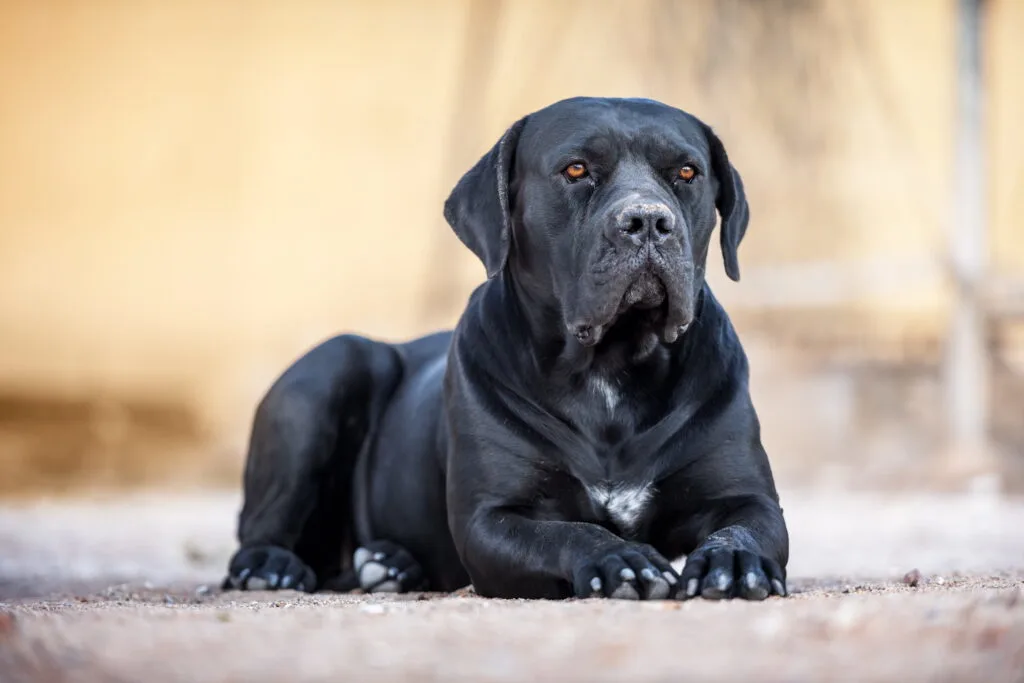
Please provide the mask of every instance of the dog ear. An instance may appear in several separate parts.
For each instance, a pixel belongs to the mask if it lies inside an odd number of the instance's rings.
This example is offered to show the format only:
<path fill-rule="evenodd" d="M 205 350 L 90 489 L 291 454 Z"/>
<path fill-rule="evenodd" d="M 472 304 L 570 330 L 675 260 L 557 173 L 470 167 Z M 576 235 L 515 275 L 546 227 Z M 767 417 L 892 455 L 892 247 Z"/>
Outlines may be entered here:
<path fill-rule="evenodd" d="M 708 126 L 704 126 L 706 136 L 710 146 L 713 173 L 718 183 L 716 206 L 721 217 L 720 239 L 726 274 L 734 281 L 739 281 L 740 277 L 738 258 L 738 249 L 747 229 L 749 218 L 749 207 L 740 175 L 730 162 L 723 144 L 714 132 Z"/>
<path fill-rule="evenodd" d="M 515 152 L 520 135 L 526 121 L 525 117 L 511 126 L 489 152 L 484 155 L 458 182 L 444 204 L 444 217 L 459 238 L 484 264 L 489 279 L 504 269 L 510 249 L 512 225 L 509 189 Z"/>

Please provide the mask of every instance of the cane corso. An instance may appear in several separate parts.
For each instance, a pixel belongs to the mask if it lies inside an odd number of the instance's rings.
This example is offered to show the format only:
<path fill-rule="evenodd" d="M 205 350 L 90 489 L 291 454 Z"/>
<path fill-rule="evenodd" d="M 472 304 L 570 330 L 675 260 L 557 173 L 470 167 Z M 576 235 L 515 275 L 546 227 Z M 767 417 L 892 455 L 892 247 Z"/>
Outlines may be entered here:
<path fill-rule="evenodd" d="M 455 329 L 396 345 L 349 334 L 325 341 L 294 362 L 271 387 L 256 409 L 244 479 L 244 504 L 237 529 L 241 547 L 231 560 L 225 588 L 449 592 L 471 584 L 481 596 L 516 598 L 608 597 L 624 599 L 705 598 L 758 600 L 786 593 L 788 533 L 748 389 L 748 361 L 729 319 L 705 281 L 705 263 L 717 219 L 726 275 L 739 280 L 737 252 L 750 216 L 743 183 L 715 132 L 692 115 L 653 100 L 574 97 L 522 118 L 460 180 L 444 204 L 444 215 L 460 240 L 482 260 L 489 278 L 473 292 Z M 686 555 L 685 567 L 678 574 L 669 561 Z"/>

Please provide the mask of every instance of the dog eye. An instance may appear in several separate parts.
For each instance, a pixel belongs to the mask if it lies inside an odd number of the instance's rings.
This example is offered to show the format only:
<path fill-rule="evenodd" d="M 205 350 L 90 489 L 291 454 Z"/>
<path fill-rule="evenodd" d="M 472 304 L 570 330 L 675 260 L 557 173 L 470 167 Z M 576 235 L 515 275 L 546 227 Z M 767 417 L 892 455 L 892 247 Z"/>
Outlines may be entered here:
<path fill-rule="evenodd" d="M 697 170 L 693 166 L 687 165 L 683 165 L 679 170 L 678 175 L 679 179 L 684 181 L 688 183 L 692 181 L 697 175 Z"/>
<path fill-rule="evenodd" d="M 585 165 L 581 163 L 573 163 L 564 169 L 563 173 L 568 180 L 575 181 L 587 177 L 588 171 Z"/>

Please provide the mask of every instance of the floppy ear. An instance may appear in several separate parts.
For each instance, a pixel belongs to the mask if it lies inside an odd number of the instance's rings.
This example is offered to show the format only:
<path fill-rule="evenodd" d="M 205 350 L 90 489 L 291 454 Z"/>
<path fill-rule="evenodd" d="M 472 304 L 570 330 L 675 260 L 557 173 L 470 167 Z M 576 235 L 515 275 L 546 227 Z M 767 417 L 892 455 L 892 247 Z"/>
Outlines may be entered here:
<path fill-rule="evenodd" d="M 706 136 L 710 146 L 713 173 L 718 183 L 716 206 L 721 217 L 720 239 L 726 274 L 734 281 L 739 281 L 740 277 L 738 258 L 738 247 L 744 236 L 749 222 L 749 208 L 741 178 L 739 174 L 729 161 L 724 145 L 710 127 L 704 126 Z"/>
<path fill-rule="evenodd" d="M 445 202 L 444 209 L 445 218 L 461 241 L 483 262 L 489 279 L 499 273 L 506 264 L 510 247 L 512 226 L 509 196 L 509 186 L 515 152 L 520 135 L 526 121 L 525 117 L 511 126 L 493 148 L 480 159 L 459 181 Z"/>

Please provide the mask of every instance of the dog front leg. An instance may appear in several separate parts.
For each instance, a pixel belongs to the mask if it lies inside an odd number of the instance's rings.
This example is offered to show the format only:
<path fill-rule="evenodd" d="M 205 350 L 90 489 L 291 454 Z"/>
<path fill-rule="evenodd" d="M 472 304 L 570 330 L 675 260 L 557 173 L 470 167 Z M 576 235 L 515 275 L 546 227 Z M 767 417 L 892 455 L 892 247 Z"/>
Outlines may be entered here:
<path fill-rule="evenodd" d="M 488 597 L 527 598 L 603 597 L 619 599 L 663 599 L 671 596 L 679 584 L 679 577 L 665 558 L 649 545 L 625 541 L 604 528 L 594 524 L 579 522 L 533 520 L 515 511 L 502 508 L 479 510 L 456 536 L 462 557 L 477 593 Z"/>
<path fill-rule="evenodd" d="M 687 555 L 686 565 L 681 573 L 682 584 L 681 597 L 688 598 L 699 596 L 711 599 L 726 599 L 736 597 L 749 600 L 762 600 L 773 594 L 783 596 L 787 594 L 785 569 L 788 558 L 788 535 L 781 508 L 766 495 L 720 499 L 709 505 L 696 526 L 696 548 Z"/>

